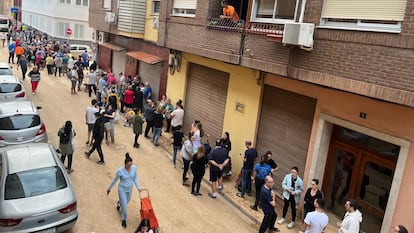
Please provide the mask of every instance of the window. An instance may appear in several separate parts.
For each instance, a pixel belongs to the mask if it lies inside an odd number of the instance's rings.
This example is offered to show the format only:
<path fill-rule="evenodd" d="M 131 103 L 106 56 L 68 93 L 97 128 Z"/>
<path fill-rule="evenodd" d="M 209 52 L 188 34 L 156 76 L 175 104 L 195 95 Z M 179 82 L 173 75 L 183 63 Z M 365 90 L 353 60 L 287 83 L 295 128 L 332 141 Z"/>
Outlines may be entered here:
<path fill-rule="evenodd" d="M 31 115 L 25 114 L 27 115 L 18 115 L 6 117 L 0 119 L 0 130 L 19 130 L 39 126 L 41 122 L 39 116 L 37 115 Z"/>
<path fill-rule="evenodd" d="M 351 29 L 375 31 L 380 31 L 399 32 L 401 28 L 401 24 L 404 19 L 405 12 L 407 1 L 405 0 L 392 0 L 388 1 L 374 0 L 325 0 L 322 13 L 321 25 L 326 27 L 346 29 Z"/>
<path fill-rule="evenodd" d="M 89 0 L 83 0 L 82 5 L 84 6 L 88 6 Z"/>
<path fill-rule="evenodd" d="M 178 16 L 188 16 L 192 17 L 195 16 L 196 6 L 197 1 L 195 0 L 174 0 L 173 3 L 173 10 L 172 14 Z"/>
<path fill-rule="evenodd" d="M 79 24 L 75 24 L 74 37 L 77 38 L 83 38 L 84 36 L 84 25 Z"/>
<path fill-rule="evenodd" d="M 75 2 L 76 5 L 81 5 L 82 1 L 83 0 L 76 0 L 76 4 Z"/>
<path fill-rule="evenodd" d="M 66 33 L 66 29 L 69 28 L 69 24 L 67 23 L 58 22 L 56 26 L 56 35 L 62 37 L 67 37 Z"/>
<path fill-rule="evenodd" d="M 160 2 L 161 4 L 160 0 L 153 0 L 152 11 L 153 14 L 159 14 L 160 12 Z"/>
<path fill-rule="evenodd" d="M 254 0 L 253 4 L 252 21 L 265 22 L 289 21 L 293 21 L 297 17 L 298 13 L 299 6 L 301 2 L 300 0 Z"/>
<path fill-rule="evenodd" d="M 66 3 L 70 5 L 71 4 L 71 0 L 66 0 Z"/>
<path fill-rule="evenodd" d="M 111 9 L 111 0 L 104 0 L 103 3 L 103 9 Z"/>
<path fill-rule="evenodd" d="M 59 0 L 59 3 L 64 4 L 65 2 L 65 0 Z"/>

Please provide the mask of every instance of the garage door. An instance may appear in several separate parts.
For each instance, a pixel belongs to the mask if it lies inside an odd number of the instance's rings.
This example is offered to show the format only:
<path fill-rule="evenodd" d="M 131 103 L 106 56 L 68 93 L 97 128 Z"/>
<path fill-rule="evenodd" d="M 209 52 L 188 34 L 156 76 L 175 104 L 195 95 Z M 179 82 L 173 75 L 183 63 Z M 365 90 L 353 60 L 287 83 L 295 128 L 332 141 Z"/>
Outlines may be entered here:
<path fill-rule="evenodd" d="M 229 74 L 227 73 L 199 65 L 195 64 L 190 64 L 184 110 L 185 110 L 184 119 L 184 134 L 190 132 L 191 125 L 196 119 L 201 121 L 205 134 L 210 134 L 210 143 L 213 144 L 216 139 L 221 137 L 223 130 L 223 124 L 229 78 Z"/>
<path fill-rule="evenodd" d="M 126 56 L 125 53 L 127 52 L 123 51 L 118 52 L 113 50 L 113 54 L 112 65 L 113 71 L 117 78 L 119 76 L 117 75 L 121 72 L 125 73 Z"/>
<path fill-rule="evenodd" d="M 263 155 L 268 150 L 272 151 L 273 157 L 279 167 L 275 177 L 275 188 L 282 193 L 281 183 L 285 175 L 291 172 L 291 167 L 296 166 L 299 168 L 299 174 L 302 179 L 303 177 L 312 125 L 315 108 L 316 104 L 316 100 L 311 98 L 290 92 L 277 88 L 265 85 L 260 118 L 257 142 L 257 148 L 259 155 Z"/>
<path fill-rule="evenodd" d="M 159 92 L 160 82 L 162 67 L 162 62 L 160 62 L 156 64 L 151 65 L 144 62 L 139 62 L 139 66 L 138 71 L 139 69 L 139 75 L 144 83 L 149 82 L 152 88 L 153 100 L 157 100 L 157 102 L 160 98 L 158 96 Z"/>

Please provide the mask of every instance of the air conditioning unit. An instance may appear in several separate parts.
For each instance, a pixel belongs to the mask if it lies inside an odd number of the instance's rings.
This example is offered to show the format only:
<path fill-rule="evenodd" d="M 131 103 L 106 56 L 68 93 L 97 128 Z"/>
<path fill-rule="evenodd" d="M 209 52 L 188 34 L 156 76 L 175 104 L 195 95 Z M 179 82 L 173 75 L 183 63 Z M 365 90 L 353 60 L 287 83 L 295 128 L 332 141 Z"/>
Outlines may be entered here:
<path fill-rule="evenodd" d="M 92 42 L 94 43 L 98 43 L 99 41 L 98 42 L 99 32 L 95 30 L 93 30 L 92 33 L 91 38 L 92 36 Z"/>
<path fill-rule="evenodd" d="M 97 41 L 98 39 L 98 44 L 103 44 L 103 43 L 108 41 L 108 34 L 104 32 L 100 31 L 99 30 Z"/>
<path fill-rule="evenodd" d="M 116 23 L 116 14 L 112 12 L 106 12 L 105 20 L 104 18 L 105 23 L 109 24 L 110 23 Z"/>
<path fill-rule="evenodd" d="M 313 37 L 315 25 L 311 23 L 286 23 L 284 27 L 284 33 L 282 41 L 283 44 L 298 45 L 308 48 L 312 48 L 313 46 Z"/>

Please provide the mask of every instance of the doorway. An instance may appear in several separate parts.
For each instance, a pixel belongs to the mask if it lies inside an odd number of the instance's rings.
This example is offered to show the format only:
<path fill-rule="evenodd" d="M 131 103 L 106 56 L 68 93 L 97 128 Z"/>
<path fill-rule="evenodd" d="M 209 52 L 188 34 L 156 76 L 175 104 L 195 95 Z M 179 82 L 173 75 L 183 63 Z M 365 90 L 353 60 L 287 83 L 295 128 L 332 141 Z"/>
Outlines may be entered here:
<path fill-rule="evenodd" d="M 400 147 L 355 131 L 335 125 L 333 129 L 327 161 L 322 189 L 325 195 L 327 209 L 340 219 L 342 219 L 345 213 L 344 204 L 346 200 L 351 198 L 356 200 L 361 207 L 361 211 L 363 215 L 363 220 L 361 224 L 361 230 L 368 233 L 380 232 L 383 219 L 388 200 L 399 153 Z"/>

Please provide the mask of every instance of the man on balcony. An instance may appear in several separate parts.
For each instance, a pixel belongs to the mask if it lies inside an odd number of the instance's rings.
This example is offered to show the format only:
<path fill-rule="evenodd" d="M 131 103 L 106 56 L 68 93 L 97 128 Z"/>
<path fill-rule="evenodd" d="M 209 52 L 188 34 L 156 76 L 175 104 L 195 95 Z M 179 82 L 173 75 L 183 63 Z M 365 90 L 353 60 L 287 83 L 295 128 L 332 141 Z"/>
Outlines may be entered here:
<path fill-rule="evenodd" d="M 223 2 L 222 0 L 223 13 L 224 14 L 219 17 L 222 19 L 228 19 L 234 21 L 232 22 L 237 22 L 239 19 L 239 17 L 233 6 L 229 5 L 228 0 L 224 0 Z"/>

